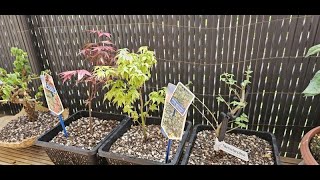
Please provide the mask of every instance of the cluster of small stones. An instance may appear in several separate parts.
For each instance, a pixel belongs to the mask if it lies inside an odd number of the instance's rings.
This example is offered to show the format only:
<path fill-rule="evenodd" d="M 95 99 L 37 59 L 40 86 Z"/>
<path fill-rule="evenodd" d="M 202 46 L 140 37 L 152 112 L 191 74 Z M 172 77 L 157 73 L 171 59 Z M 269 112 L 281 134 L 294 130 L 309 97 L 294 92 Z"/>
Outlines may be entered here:
<path fill-rule="evenodd" d="M 73 146 L 78 147 L 82 149 L 89 150 L 91 150 L 105 138 L 119 123 L 119 121 L 115 120 L 104 120 L 96 118 L 97 117 L 92 117 L 93 121 L 93 134 L 91 134 L 89 126 L 89 117 L 83 117 L 79 119 L 70 123 L 66 128 L 67 133 L 69 137 L 65 137 L 63 132 L 62 131 L 58 133 L 58 135 L 54 137 L 51 141 L 52 142 L 67 146 Z"/>
<path fill-rule="evenodd" d="M 317 134 L 311 139 L 310 144 L 310 150 L 314 158 L 318 163 L 319 165 L 320 163 L 320 134 Z"/>
<path fill-rule="evenodd" d="M 1 129 L 0 134 L 0 141 L 3 142 L 13 143 L 14 142 L 20 142 L 25 139 L 35 136 L 38 136 L 46 132 L 59 123 L 59 121 L 58 117 L 52 115 L 48 112 L 38 112 L 38 118 L 37 120 L 32 122 L 28 120 L 28 116 L 21 116 L 16 119 L 9 122 L 6 126 Z"/>
<path fill-rule="evenodd" d="M 244 151 L 248 152 L 249 161 L 245 161 L 232 155 L 222 151 L 214 152 L 215 137 L 216 137 L 213 131 L 206 130 L 198 132 L 196 140 L 193 148 L 189 158 L 188 164 L 193 165 L 273 165 L 274 163 L 272 149 L 272 147 L 269 142 L 254 135 L 249 135 L 229 133 L 225 137 L 225 142 L 238 148 Z"/>
<path fill-rule="evenodd" d="M 166 151 L 168 140 L 169 139 L 165 138 L 161 132 L 160 125 L 147 125 L 147 132 L 148 138 L 147 142 L 144 142 L 142 128 L 139 126 L 132 126 L 127 132 L 123 134 L 123 136 L 117 139 L 115 143 L 114 142 L 109 151 L 114 153 L 132 157 L 150 160 L 165 163 Z M 172 160 L 178 148 L 179 142 L 180 141 L 172 140 L 171 149 L 169 159 Z"/>

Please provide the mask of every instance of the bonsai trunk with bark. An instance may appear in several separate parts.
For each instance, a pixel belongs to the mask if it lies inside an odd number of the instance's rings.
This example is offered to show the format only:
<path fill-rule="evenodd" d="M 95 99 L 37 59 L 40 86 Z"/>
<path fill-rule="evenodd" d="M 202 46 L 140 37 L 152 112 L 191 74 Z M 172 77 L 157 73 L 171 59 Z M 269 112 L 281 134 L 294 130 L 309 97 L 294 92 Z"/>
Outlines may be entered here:
<path fill-rule="evenodd" d="M 23 106 L 27 114 L 29 121 L 33 121 L 32 122 L 36 120 L 37 119 L 37 115 L 38 115 L 36 111 L 35 112 L 35 107 L 36 103 L 33 101 L 31 101 L 25 100 L 23 104 Z"/>

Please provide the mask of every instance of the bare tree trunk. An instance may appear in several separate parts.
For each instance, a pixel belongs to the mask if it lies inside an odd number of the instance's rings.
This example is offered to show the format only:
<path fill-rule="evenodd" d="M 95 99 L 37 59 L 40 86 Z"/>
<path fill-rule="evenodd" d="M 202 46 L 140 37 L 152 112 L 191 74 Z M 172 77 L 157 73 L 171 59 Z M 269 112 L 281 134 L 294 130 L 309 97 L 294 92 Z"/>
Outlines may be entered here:
<path fill-rule="evenodd" d="M 144 109 L 143 111 L 144 106 L 142 96 L 142 91 L 140 88 L 140 107 L 141 119 L 142 131 L 143 129 L 144 142 L 148 141 L 147 140 L 147 133 L 146 124 L 145 120 L 146 122 L 146 117 L 144 115 Z"/>
<path fill-rule="evenodd" d="M 25 110 L 27 114 L 29 121 L 33 121 L 32 122 L 36 120 L 37 120 L 37 116 L 38 116 L 37 112 L 35 110 L 35 104 L 37 104 L 33 101 L 29 101 L 25 100 L 25 102 L 23 104 Z"/>

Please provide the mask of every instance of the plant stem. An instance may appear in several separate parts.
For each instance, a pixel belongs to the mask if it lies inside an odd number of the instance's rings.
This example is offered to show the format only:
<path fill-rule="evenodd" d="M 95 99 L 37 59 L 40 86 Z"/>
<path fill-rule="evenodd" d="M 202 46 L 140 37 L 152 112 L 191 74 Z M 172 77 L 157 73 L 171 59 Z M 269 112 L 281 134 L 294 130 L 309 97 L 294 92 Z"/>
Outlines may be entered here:
<path fill-rule="evenodd" d="M 90 84 L 89 89 L 89 97 L 87 102 L 88 102 L 89 118 L 89 126 L 90 132 L 93 136 L 93 125 L 91 124 L 93 124 L 92 120 L 93 122 L 92 117 L 92 97 L 93 91 L 92 93 L 93 88 L 92 86 L 94 85 Z"/>
<path fill-rule="evenodd" d="M 212 112 L 200 99 L 195 96 L 196 101 L 197 100 L 206 108 L 207 112 L 211 113 L 210 114 L 213 118 L 216 124 L 219 124 L 217 120 Z"/>
<path fill-rule="evenodd" d="M 245 102 L 245 96 L 246 92 L 245 91 L 245 87 L 241 89 L 241 97 L 240 102 Z M 241 108 L 242 107 L 239 106 L 235 107 L 235 108 L 231 110 L 231 114 L 234 115 L 235 115 L 237 111 L 241 109 Z"/>
<path fill-rule="evenodd" d="M 233 91 L 238 98 L 241 99 L 240 95 L 238 93 L 235 89 L 231 89 L 231 91 Z"/>
<path fill-rule="evenodd" d="M 144 113 L 143 108 L 144 108 L 142 96 L 142 88 L 140 88 L 140 108 L 141 118 L 141 122 L 144 138 L 144 142 L 148 141 L 147 140 L 147 137 L 146 126 Z"/>
<path fill-rule="evenodd" d="M 235 127 L 231 129 L 226 131 L 226 133 L 230 132 L 231 131 L 240 127 L 241 126 L 236 126 L 238 127 Z"/>
<path fill-rule="evenodd" d="M 33 80 L 40 79 L 40 77 L 36 77 L 34 78 L 30 78 L 30 80 Z"/>
<path fill-rule="evenodd" d="M 230 103 L 227 103 L 223 97 L 219 94 L 218 96 L 222 98 L 224 100 L 220 102 L 222 102 L 225 103 L 229 110 L 232 111 L 232 109 L 229 104 Z"/>
<path fill-rule="evenodd" d="M 232 121 L 228 121 L 228 124 L 236 121 L 234 120 Z"/>
<path fill-rule="evenodd" d="M 192 103 L 191 105 L 197 110 L 198 110 L 198 111 L 207 121 L 212 127 L 214 130 L 215 132 L 216 130 L 216 129 L 212 123 L 211 123 L 209 119 L 207 119 L 203 113 Z M 213 117 L 215 118 L 214 115 Z"/>

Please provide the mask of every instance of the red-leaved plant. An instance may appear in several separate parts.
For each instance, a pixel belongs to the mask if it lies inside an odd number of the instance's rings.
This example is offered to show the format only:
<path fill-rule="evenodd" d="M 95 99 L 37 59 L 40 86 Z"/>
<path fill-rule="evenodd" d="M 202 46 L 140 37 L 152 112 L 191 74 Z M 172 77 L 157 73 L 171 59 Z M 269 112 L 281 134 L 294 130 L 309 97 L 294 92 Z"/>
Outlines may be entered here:
<path fill-rule="evenodd" d="M 104 84 L 105 80 L 99 79 L 95 76 L 93 76 L 93 66 L 101 65 L 108 66 L 116 66 L 116 57 L 115 59 L 116 52 L 116 48 L 114 44 L 110 41 L 111 35 L 110 33 L 100 31 L 90 30 L 88 32 L 98 35 L 99 42 L 95 43 L 89 43 L 85 44 L 78 55 L 83 55 L 90 63 L 92 65 L 89 71 L 84 69 L 78 70 L 66 71 L 59 74 L 63 81 L 63 83 L 68 80 L 71 80 L 72 77 L 78 75 L 77 77 L 76 84 L 83 82 L 88 83 L 89 87 L 89 96 L 85 102 L 86 106 L 88 106 L 89 115 L 90 119 L 89 124 L 91 134 L 93 134 L 92 115 L 92 101 L 96 98 L 97 90 L 101 87 L 100 85 Z M 102 38 L 105 37 L 105 40 Z"/>

